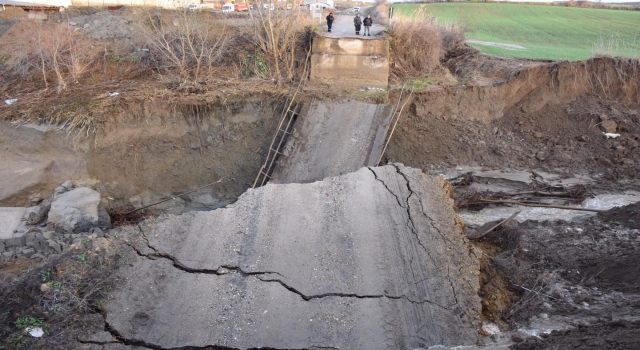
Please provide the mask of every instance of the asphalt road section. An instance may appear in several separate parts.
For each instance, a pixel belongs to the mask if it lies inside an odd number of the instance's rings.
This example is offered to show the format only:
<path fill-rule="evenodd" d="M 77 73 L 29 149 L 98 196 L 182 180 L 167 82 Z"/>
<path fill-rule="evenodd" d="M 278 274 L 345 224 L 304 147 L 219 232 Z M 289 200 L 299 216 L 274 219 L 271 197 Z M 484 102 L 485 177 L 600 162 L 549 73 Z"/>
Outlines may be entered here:
<path fill-rule="evenodd" d="M 322 30 L 319 35 L 335 38 L 347 38 L 349 37 L 367 39 L 373 39 L 385 35 L 384 33 L 385 27 L 374 22 L 370 29 L 371 36 L 366 36 L 362 35 L 364 32 L 364 27 L 363 25 L 359 35 L 355 35 L 355 27 L 353 23 L 354 16 L 342 15 L 334 15 L 334 21 L 332 27 L 332 31 L 330 34 L 328 31 L 325 17 L 322 22 L 326 22 L 322 26 Z M 360 14 L 362 19 L 366 18 L 366 15 Z"/>
<path fill-rule="evenodd" d="M 385 137 L 389 128 L 392 106 L 380 104 L 371 104 L 348 100 L 335 102 L 314 100 L 300 114 L 294 128 L 293 137 L 289 138 L 283 150 L 284 156 L 280 158 L 278 163 L 271 177 L 270 183 L 305 183 L 321 180 L 327 177 L 341 175 L 355 171 L 365 166 L 376 166 L 384 146 Z"/>
<path fill-rule="evenodd" d="M 232 206 L 208 212 L 195 212 L 149 220 L 139 228 L 130 228 L 129 242 L 136 250 L 130 265 L 124 269 L 128 282 L 114 292 L 106 307 L 106 327 L 126 344 L 162 349 L 215 346 L 234 349 L 262 348 L 281 349 L 410 349 L 474 344 L 477 340 L 480 303 L 478 295 L 478 262 L 473 250 L 461 233 L 462 223 L 454 212 L 448 184 L 440 178 L 428 177 L 419 170 L 396 165 L 363 169 L 353 173 L 308 184 L 272 184 L 249 190 Z"/>

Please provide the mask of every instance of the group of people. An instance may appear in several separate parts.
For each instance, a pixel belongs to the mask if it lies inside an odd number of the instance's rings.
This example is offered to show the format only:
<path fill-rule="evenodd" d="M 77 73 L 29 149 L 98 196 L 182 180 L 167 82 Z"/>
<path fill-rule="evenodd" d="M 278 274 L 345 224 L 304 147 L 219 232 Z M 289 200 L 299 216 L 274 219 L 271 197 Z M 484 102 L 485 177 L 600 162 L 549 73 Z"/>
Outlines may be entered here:
<path fill-rule="evenodd" d="M 362 35 L 370 36 L 370 28 L 374 22 L 369 14 L 364 20 L 360 16 L 360 14 L 356 14 L 354 18 L 354 22 L 355 30 L 356 35 L 359 35 L 363 25 L 364 25 L 364 31 Z M 331 32 L 334 19 L 333 13 L 328 13 L 330 14 L 326 17 L 328 29 L 328 32 Z"/>

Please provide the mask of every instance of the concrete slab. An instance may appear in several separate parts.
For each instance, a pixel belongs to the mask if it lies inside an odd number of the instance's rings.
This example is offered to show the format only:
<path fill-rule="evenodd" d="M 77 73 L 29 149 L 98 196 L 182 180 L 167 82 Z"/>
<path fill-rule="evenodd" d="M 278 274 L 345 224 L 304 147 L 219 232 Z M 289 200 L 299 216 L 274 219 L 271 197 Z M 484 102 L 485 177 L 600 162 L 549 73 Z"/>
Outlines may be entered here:
<path fill-rule="evenodd" d="M 387 36 L 383 33 L 384 27 L 375 24 L 371 29 L 371 36 L 355 35 L 352 16 L 337 16 L 331 33 L 326 32 L 326 25 L 324 31 L 318 32 L 314 38 L 312 50 L 310 80 L 335 86 L 359 88 L 366 87 L 388 88 L 389 64 L 389 42 Z"/>
<path fill-rule="evenodd" d="M 340 175 L 355 171 L 364 166 L 376 166 L 384 145 L 385 138 L 390 122 L 391 106 L 370 104 L 354 101 L 342 101 L 334 102 L 314 100 L 302 112 L 295 125 L 294 137 L 290 137 L 284 149 L 285 157 L 281 157 L 272 175 L 271 183 L 305 183 L 321 180 L 327 177 Z"/>
<path fill-rule="evenodd" d="M 138 230 L 131 229 L 130 243 L 137 247 L 138 255 L 131 267 L 123 268 L 128 283 L 115 292 L 107 307 L 107 323 L 128 342 L 155 348 L 176 348 L 216 346 L 235 349 L 264 348 L 416 349 L 439 345 L 449 346 L 474 344 L 477 340 L 480 305 L 477 260 L 461 231 L 461 224 L 454 211 L 447 185 L 441 178 L 426 177 L 420 170 L 391 165 L 377 168 L 364 168 L 353 173 L 309 184 L 268 185 L 248 191 L 232 206 L 208 212 L 195 212 L 149 221 Z"/>
<path fill-rule="evenodd" d="M 36 191 L 45 180 L 53 164 L 52 160 L 37 161 L 39 160 L 20 160 L 0 158 L 0 164 L 2 164 L 2 169 L 0 169 L 0 202 L 12 202 L 10 199 L 21 196 L 26 198 L 32 191 Z M 8 205 L 14 205 L 17 203 L 11 203 Z"/>
<path fill-rule="evenodd" d="M 0 239 L 8 239 L 13 238 L 13 232 L 18 229 L 21 223 L 21 220 L 25 212 L 26 208 L 22 207 L 0 207 Z"/>

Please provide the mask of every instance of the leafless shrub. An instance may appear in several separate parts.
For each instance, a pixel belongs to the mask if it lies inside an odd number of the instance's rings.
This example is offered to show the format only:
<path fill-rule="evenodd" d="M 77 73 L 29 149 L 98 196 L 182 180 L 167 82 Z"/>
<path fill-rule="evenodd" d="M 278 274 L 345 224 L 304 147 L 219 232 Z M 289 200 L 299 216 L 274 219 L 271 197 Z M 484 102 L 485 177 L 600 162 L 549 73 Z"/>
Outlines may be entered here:
<path fill-rule="evenodd" d="M 150 57 L 154 67 L 160 71 L 168 71 L 177 70 L 180 76 L 184 79 L 195 81 L 213 72 L 220 58 L 224 54 L 230 34 L 225 21 L 211 21 L 204 12 L 190 11 L 186 9 L 168 12 L 160 9 L 146 10 L 140 11 L 145 18 L 139 28 L 146 41 L 151 53 Z"/>
<path fill-rule="evenodd" d="M 295 0 L 291 2 L 291 8 L 278 8 L 278 2 L 270 0 L 259 0 L 255 3 L 256 11 L 250 11 L 252 40 L 258 50 L 246 64 L 254 64 L 258 74 L 263 76 L 268 75 L 280 84 L 285 81 L 293 79 L 296 75 L 296 71 L 303 56 L 305 60 L 310 48 L 310 44 L 312 20 L 309 12 L 301 7 L 303 3 L 301 0 Z M 264 66 L 260 65 L 261 60 L 265 62 Z"/>
<path fill-rule="evenodd" d="M 392 58 L 395 65 L 396 74 L 403 75 L 418 75 L 431 72 L 441 67 L 441 63 L 447 52 L 463 44 L 464 38 L 461 28 L 455 25 L 441 25 L 428 14 L 414 14 L 414 18 L 400 17 L 394 20 L 390 33 L 392 38 L 391 45 Z"/>
<path fill-rule="evenodd" d="M 88 39 L 82 35 L 74 31 L 73 28 L 65 23 L 57 24 L 44 28 L 43 23 L 39 23 L 36 31 L 37 61 L 43 77 L 45 88 L 49 86 L 50 79 L 51 74 L 55 75 L 56 88 L 58 92 L 67 88 L 68 83 L 78 83 L 79 79 L 88 71 L 92 63 L 93 59 L 88 53 L 91 45 Z"/>

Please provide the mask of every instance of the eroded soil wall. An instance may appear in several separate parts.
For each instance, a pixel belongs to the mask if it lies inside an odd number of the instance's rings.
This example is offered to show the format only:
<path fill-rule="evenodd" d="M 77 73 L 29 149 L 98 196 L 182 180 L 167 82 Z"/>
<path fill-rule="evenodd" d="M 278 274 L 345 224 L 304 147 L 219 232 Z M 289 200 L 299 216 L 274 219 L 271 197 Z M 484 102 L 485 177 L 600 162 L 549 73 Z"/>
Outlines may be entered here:
<path fill-rule="evenodd" d="M 636 176 L 640 162 L 637 150 L 640 133 L 640 108 L 638 101 L 640 86 L 639 64 L 637 60 L 610 58 L 598 58 L 582 62 L 535 63 L 512 63 L 482 61 L 482 66 L 475 66 L 473 62 L 451 63 L 451 68 L 465 84 L 461 86 L 436 88 L 416 94 L 400 121 L 387 153 L 387 160 L 424 168 L 437 165 L 457 165 L 461 164 L 523 168 L 532 167 L 574 169 L 586 167 L 589 171 L 605 171 L 615 164 L 618 172 L 610 175 Z M 609 131 L 622 134 L 618 139 L 607 139 L 603 134 L 602 119 L 615 120 L 615 126 Z"/>
<path fill-rule="evenodd" d="M 4 171 L 12 183 L 2 184 L 3 191 L 0 197 L 0 206 L 26 206 L 30 195 L 39 190 L 46 196 L 63 181 L 70 179 L 91 184 L 116 202 L 144 204 L 199 187 L 223 178 L 221 183 L 183 198 L 186 203 L 179 199 L 170 205 L 177 211 L 184 205 L 191 209 L 219 207 L 233 201 L 250 186 L 261 164 L 280 112 L 277 98 L 254 98 L 224 103 L 188 103 L 148 102 L 125 111 L 94 134 L 74 141 L 73 136 L 52 126 L 36 125 L 13 126 L 8 123 L 0 124 L 0 139 L 3 147 L 2 163 L 8 165 Z"/>

